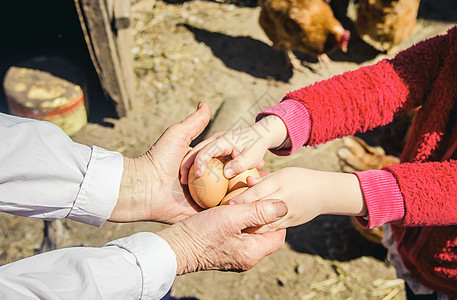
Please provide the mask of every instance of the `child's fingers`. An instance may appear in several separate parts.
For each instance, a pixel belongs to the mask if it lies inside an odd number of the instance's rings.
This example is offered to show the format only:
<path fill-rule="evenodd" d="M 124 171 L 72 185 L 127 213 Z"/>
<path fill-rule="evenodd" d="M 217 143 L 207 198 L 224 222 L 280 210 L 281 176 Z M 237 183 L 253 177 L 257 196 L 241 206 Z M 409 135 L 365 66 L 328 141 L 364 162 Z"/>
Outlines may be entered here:
<path fill-rule="evenodd" d="M 257 177 L 249 176 L 246 178 L 246 182 L 249 187 L 251 187 L 257 184 L 263 180 L 269 177 L 272 173 L 264 172 L 259 172 L 260 177 Z"/>
<path fill-rule="evenodd" d="M 262 177 L 266 177 L 267 175 L 271 174 L 271 173 L 260 170 L 258 171 L 260 176 Z"/>
<path fill-rule="evenodd" d="M 260 169 L 258 169 L 259 175 L 262 177 L 266 177 L 268 175 L 272 174 L 272 173 L 264 171 Z M 264 160 L 263 162 L 265 163 Z"/>
<path fill-rule="evenodd" d="M 180 180 L 182 184 L 187 184 L 187 179 L 189 170 L 194 162 L 196 156 L 201 149 L 208 144 L 214 141 L 215 139 L 216 138 L 211 138 L 209 139 L 204 141 L 200 143 L 188 152 L 181 163 L 180 170 L 180 176 L 181 176 Z"/>
<path fill-rule="evenodd" d="M 235 157 L 230 161 L 225 164 L 224 169 L 224 174 L 228 179 L 247 170 L 256 167 L 262 163 L 263 159 L 262 160 L 263 155 L 255 154 L 251 152 L 242 152 L 241 154 Z M 264 166 L 264 161 L 263 164 Z"/>
<path fill-rule="evenodd" d="M 232 204 L 236 204 L 249 203 L 268 198 L 269 199 L 275 199 L 275 193 L 280 189 L 272 180 L 262 179 L 254 185 L 247 189 L 247 190 L 231 199 L 229 203 Z M 250 180 L 256 180 L 252 176 Z"/>
<path fill-rule="evenodd" d="M 195 157 L 194 163 L 195 165 L 195 170 L 196 176 L 201 176 L 205 173 L 206 169 L 206 165 L 211 159 L 215 157 L 226 156 L 231 155 L 233 148 L 233 144 L 222 138 L 218 138 L 213 142 L 206 145 L 199 151 Z"/>
<path fill-rule="evenodd" d="M 258 178 L 252 176 L 248 176 L 246 179 L 246 184 L 247 182 L 248 187 L 251 187 L 262 181 L 263 179 L 262 177 L 258 177 Z"/>
<path fill-rule="evenodd" d="M 263 159 L 254 167 L 258 170 L 260 170 L 264 168 L 266 164 L 264 159 Z"/>
<path fill-rule="evenodd" d="M 261 170 L 264 168 L 265 168 L 265 160 L 262 159 L 256 166 L 253 167 L 255 168 L 256 168 L 258 172 L 259 171 L 259 172 L 260 176 L 264 176 L 265 175 L 270 173 L 260 171 Z M 247 168 L 242 170 L 240 173 L 241 173 L 252 168 L 252 167 L 247 167 Z M 227 174 L 224 175 L 227 176 Z M 224 168 L 226 167 L 225 165 Z"/>
<path fill-rule="evenodd" d="M 213 142 L 219 137 L 224 134 L 226 133 L 224 132 L 218 132 L 220 133 L 216 133 L 209 138 L 201 142 L 189 151 L 184 158 L 181 164 L 180 169 L 180 173 L 181 179 L 180 177 L 181 184 L 187 184 L 188 172 L 194 162 L 196 156 L 201 149 L 207 145 Z"/>

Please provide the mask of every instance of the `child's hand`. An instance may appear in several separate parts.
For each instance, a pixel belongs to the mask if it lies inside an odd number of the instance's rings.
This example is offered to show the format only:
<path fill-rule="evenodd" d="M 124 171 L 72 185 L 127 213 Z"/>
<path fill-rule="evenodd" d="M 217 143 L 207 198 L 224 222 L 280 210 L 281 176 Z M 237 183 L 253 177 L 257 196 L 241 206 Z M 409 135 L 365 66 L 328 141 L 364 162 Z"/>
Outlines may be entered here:
<path fill-rule="evenodd" d="M 365 215 L 366 211 L 358 179 L 355 175 L 342 173 L 317 171 L 301 168 L 285 168 L 261 178 L 248 177 L 248 184 L 250 188 L 244 192 L 230 200 L 230 204 L 250 203 L 258 200 L 271 199 L 278 199 L 284 201 L 288 207 L 288 213 L 283 219 L 268 226 L 268 229 L 280 229 L 303 224 L 322 214 L 357 215 Z"/>
<path fill-rule="evenodd" d="M 233 159 L 225 164 L 224 171 L 225 177 L 230 178 L 248 169 L 256 167 L 261 169 L 264 163 L 263 158 L 267 149 L 276 148 L 282 145 L 287 138 L 287 130 L 284 124 L 280 118 L 273 115 L 270 115 L 249 127 L 243 129 L 239 129 L 217 133 L 207 140 L 200 143 L 187 154 L 182 163 L 180 171 L 182 184 L 187 184 L 187 176 L 189 168 L 195 163 L 196 175 L 201 177 L 205 172 L 207 163 L 212 157 L 231 156 Z"/>

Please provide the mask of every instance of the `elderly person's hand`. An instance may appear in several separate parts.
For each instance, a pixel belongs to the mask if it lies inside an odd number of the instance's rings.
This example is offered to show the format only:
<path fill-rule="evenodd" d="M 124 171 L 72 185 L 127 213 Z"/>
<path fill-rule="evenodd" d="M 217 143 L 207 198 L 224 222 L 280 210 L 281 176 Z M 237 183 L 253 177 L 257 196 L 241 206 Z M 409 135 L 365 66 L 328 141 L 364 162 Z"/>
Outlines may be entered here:
<path fill-rule="evenodd" d="M 118 201 L 109 219 L 114 222 L 127 222 L 149 220 L 167 223 L 175 223 L 201 210 L 192 200 L 188 200 L 180 184 L 178 177 L 181 162 L 190 149 L 190 143 L 204 130 L 210 119 L 210 110 L 207 104 L 201 102 L 198 109 L 183 121 L 168 128 L 146 154 L 134 159 L 124 157 L 124 167 Z"/>
<path fill-rule="evenodd" d="M 284 202 L 277 200 L 265 200 L 247 204 L 229 205 L 215 207 L 194 215 L 180 222 L 165 228 L 156 233 L 169 243 L 176 255 L 177 261 L 177 274 L 180 275 L 201 270 L 207 270 L 212 269 L 241 271 L 250 269 L 264 257 L 276 251 L 283 245 L 285 237 L 285 230 L 272 231 L 263 233 L 256 233 L 253 228 L 269 224 L 279 220 L 287 214 L 287 208 Z"/>

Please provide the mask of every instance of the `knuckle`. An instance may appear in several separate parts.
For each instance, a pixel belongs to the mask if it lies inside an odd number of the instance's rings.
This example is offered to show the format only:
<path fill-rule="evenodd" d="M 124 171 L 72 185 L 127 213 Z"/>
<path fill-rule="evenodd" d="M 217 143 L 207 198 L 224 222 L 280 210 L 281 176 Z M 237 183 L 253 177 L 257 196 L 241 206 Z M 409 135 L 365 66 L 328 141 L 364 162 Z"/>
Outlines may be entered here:
<path fill-rule="evenodd" d="M 254 258 L 254 252 L 257 250 L 253 248 L 251 243 L 250 246 L 243 247 L 238 253 L 239 254 L 237 266 L 237 269 L 242 271 L 246 271 L 251 269 L 257 264 L 258 260 L 255 256 Z"/>
<path fill-rule="evenodd" d="M 243 167 L 243 162 L 242 158 L 236 158 L 230 162 L 230 168 L 234 170 L 235 172 L 239 172 L 244 170 Z"/>
<path fill-rule="evenodd" d="M 245 268 L 244 270 L 246 271 L 252 269 L 256 264 L 256 262 L 252 259 L 250 260 L 246 263 Z"/>
<path fill-rule="evenodd" d="M 207 116 L 201 114 L 199 115 L 198 115 L 196 123 L 197 121 L 199 124 L 199 126 L 204 127 L 208 123 L 208 119 Z"/>
<path fill-rule="evenodd" d="M 264 206 L 261 202 L 256 202 L 255 204 L 254 202 L 255 208 L 255 217 L 257 221 L 258 225 L 265 224 L 269 223 L 270 218 L 269 213 L 265 208 L 265 204 Z"/>
<path fill-rule="evenodd" d="M 184 127 L 185 126 L 181 123 L 178 123 L 171 125 L 167 130 L 171 132 L 180 132 Z"/>

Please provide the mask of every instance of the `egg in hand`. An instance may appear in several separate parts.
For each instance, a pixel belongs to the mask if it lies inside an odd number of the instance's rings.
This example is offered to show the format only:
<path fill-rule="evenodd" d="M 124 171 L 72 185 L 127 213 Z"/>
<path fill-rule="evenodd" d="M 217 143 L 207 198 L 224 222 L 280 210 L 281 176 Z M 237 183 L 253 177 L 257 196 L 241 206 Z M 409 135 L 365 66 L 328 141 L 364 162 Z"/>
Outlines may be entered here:
<path fill-rule="evenodd" d="M 227 193 L 228 183 L 228 179 L 223 174 L 223 169 L 224 165 L 218 158 L 212 158 L 207 164 L 205 173 L 200 177 L 196 177 L 195 172 L 195 165 L 192 165 L 189 171 L 188 178 L 188 185 L 189 191 L 194 201 L 201 207 L 206 209 L 217 206 Z"/>
<path fill-rule="evenodd" d="M 229 178 L 228 187 L 228 193 L 232 192 L 234 190 L 238 189 L 242 187 L 246 187 L 248 186 L 246 180 L 248 176 L 252 176 L 256 178 L 260 177 L 260 176 L 256 168 L 252 168 L 245 171 L 237 175 L 230 179 Z"/>
<path fill-rule="evenodd" d="M 222 200 L 220 204 L 221 205 L 228 205 L 230 200 L 236 196 L 240 194 L 248 189 L 247 185 L 246 187 L 242 187 L 234 190 L 228 193 Z"/>

